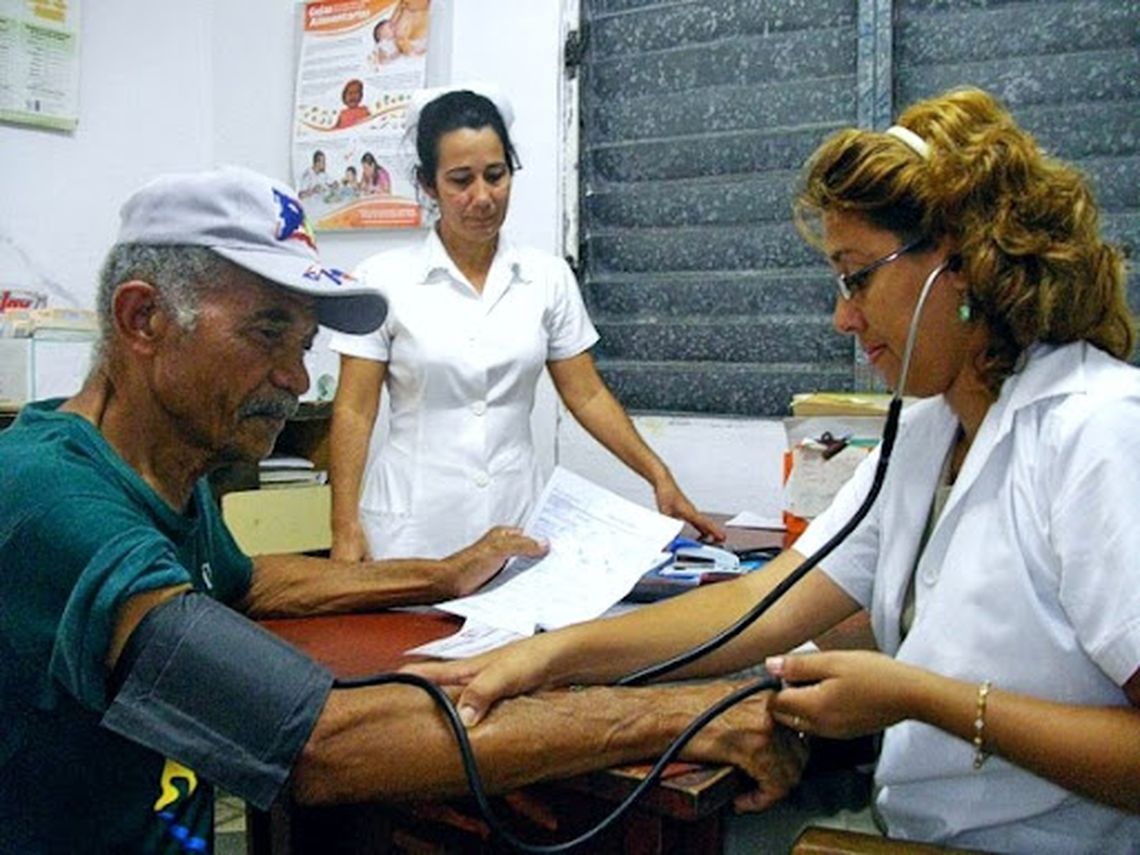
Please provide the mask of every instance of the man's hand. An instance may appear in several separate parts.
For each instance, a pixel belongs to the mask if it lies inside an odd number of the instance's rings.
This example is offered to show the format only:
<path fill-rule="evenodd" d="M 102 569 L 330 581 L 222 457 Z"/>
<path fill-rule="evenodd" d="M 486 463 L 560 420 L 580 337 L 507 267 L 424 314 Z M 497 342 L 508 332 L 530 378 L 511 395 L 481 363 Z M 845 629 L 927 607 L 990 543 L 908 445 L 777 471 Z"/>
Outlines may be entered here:
<path fill-rule="evenodd" d="M 671 475 L 654 488 L 656 504 L 659 512 L 667 516 L 687 522 L 697 530 L 701 537 L 723 543 L 726 537 L 726 532 L 721 526 L 697 510 L 690 500 L 683 493 Z"/>
<path fill-rule="evenodd" d="M 751 696 L 729 708 L 698 732 L 682 752 L 682 758 L 701 762 L 730 763 L 747 773 L 757 784 L 756 789 L 736 797 L 734 804 L 738 811 L 761 811 L 782 798 L 798 783 L 807 758 L 806 746 L 793 731 L 776 723 L 770 709 L 774 693 L 767 690 Z M 685 693 L 693 706 L 681 711 L 690 720 L 724 696 L 748 684 L 748 680 L 718 681 L 703 683 L 681 684 L 662 691 Z M 675 696 L 663 700 L 663 710 L 676 701 Z"/>
<path fill-rule="evenodd" d="M 550 546 L 524 535 L 521 529 L 508 527 L 494 527 L 473 544 L 442 560 L 448 581 L 447 585 L 453 597 L 465 596 L 477 590 L 494 576 L 508 559 L 516 555 L 537 558 L 546 554 Z"/>

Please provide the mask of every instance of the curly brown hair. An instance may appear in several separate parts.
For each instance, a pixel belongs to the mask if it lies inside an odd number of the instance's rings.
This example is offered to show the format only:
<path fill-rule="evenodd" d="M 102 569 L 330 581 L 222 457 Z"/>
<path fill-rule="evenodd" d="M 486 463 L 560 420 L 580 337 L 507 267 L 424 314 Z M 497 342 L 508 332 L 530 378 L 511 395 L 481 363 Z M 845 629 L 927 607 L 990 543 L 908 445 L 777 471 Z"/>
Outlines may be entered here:
<path fill-rule="evenodd" d="M 819 216 L 830 211 L 854 213 L 906 240 L 947 237 L 959 256 L 974 316 L 988 324 L 991 334 L 981 373 L 995 395 L 1030 344 L 1086 341 L 1123 360 L 1131 354 L 1135 337 L 1134 322 L 1126 301 L 1124 255 L 1100 236 L 1098 208 L 1086 180 L 1075 168 L 1045 154 L 993 96 L 979 89 L 961 88 L 915 104 L 902 113 L 897 123 L 920 136 L 930 149 L 925 158 L 895 136 L 879 131 L 844 129 L 828 138 L 807 162 L 794 208 L 797 227 L 809 242 L 819 245 Z"/>

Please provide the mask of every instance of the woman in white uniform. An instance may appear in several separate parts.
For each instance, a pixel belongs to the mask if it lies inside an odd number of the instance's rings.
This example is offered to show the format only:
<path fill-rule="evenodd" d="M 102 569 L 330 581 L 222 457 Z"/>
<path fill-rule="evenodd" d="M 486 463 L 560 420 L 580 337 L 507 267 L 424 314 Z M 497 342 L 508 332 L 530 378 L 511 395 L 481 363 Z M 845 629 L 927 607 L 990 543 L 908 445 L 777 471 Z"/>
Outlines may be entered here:
<path fill-rule="evenodd" d="M 569 266 L 558 257 L 512 244 L 501 232 L 517 162 L 507 128 L 512 112 L 501 94 L 456 90 L 413 101 L 408 120 L 415 125 L 419 186 L 439 207 L 439 220 L 420 246 L 380 254 L 365 261 L 355 275 L 384 291 L 390 304 L 387 321 L 376 333 L 361 337 L 335 335 L 330 347 L 343 354 L 330 434 L 331 458 L 333 558 L 351 560 L 411 555 L 429 557 L 448 555 L 493 525 L 521 525 L 542 489 L 529 423 L 538 379 L 545 365 L 563 402 L 584 428 L 653 487 L 659 511 L 692 523 L 703 534 L 723 540 L 723 530 L 694 509 L 661 459 L 647 446 L 596 371 L 589 349 L 598 339 Z M 374 464 L 365 471 L 370 436 L 377 416 L 382 386 L 390 395 L 391 422 Z"/>
<path fill-rule="evenodd" d="M 905 411 L 882 493 L 852 534 L 742 635 L 678 674 L 711 674 L 761 662 L 785 683 L 772 702 L 777 721 L 801 733 L 846 737 L 886 730 L 876 775 L 876 805 L 887 835 L 997 852 L 1136 853 L 1140 836 L 1140 371 L 1125 362 L 1135 341 L 1121 253 L 1100 238 L 1096 205 L 1081 175 L 1047 156 L 992 97 L 978 90 L 960 90 L 911 106 L 888 131 L 843 130 L 825 141 L 806 166 L 796 219 L 837 271 L 836 329 L 855 336 L 887 383 L 923 399 Z M 690 593 L 631 615 L 552 632 L 473 660 L 421 669 L 441 682 L 466 685 L 458 703 L 475 722 L 497 698 L 541 687 L 607 681 L 685 650 L 730 624 L 843 527 L 869 490 L 879 454 L 874 452 L 836 501 L 769 570 Z M 862 608 L 869 609 L 879 650 L 784 654 Z M 909 327 L 927 281 L 909 373 L 900 376 Z"/>

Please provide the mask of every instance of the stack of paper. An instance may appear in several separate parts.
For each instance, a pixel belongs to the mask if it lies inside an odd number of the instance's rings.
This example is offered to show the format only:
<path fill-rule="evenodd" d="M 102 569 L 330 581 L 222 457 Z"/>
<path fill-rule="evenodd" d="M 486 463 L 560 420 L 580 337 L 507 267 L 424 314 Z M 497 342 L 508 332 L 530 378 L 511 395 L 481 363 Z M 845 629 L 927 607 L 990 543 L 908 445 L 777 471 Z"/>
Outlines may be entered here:
<path fill-rule="evenodd" d="M 563 468 L 557 467 L 523 529 L 529 536 L 549 542 L 549 552 L 542 559 L 512 559 L 496 579 L 477 594 L 441 603 L 437 607 L 469 619 L 458 635 L 418 648 L 414 652 L 440 656 L 458 656 L 489 649 L 533 633 L 538 629 L 553 629 L 599 617 L 626 595 L 642 575 L 659 563 L 662 550 L 681 530 L 682 522 L 662 515 L 612 493 Z"/>
<path fill-rule="evenodd" d="M 259 482 L 262 487 L 276 487 L 299 486 L 325 483 L 327 479 L 327 471 L 315 469 L 315 464 L 310 460 L 296 456 L 273 455 L 262 460 L 259 465 Z"/>
<path fill-rule="evenodd" d="M 882 416 L 886 414 L 891 395 L 878 393 L 820 392 L 794 394 L 791 407 L 794 416 L 825 415 L 851 415 Z"/>

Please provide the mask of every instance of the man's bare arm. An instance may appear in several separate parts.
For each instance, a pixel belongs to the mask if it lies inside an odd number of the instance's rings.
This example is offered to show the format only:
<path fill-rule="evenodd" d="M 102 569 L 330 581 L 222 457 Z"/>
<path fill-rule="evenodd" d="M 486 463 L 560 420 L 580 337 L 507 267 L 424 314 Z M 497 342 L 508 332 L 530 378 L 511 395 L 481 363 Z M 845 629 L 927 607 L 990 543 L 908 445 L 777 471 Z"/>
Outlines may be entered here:
<path fill-rule="evenodd" d="M 485 784 L 495 793 L 540 780 L 565 776 L 658 756 L 695 716 L 741 683 L 717 682 L 635 689 L 603 687 L 541 693 L 502 701 L 478 726 L 468 731 Z M 468 792 L 456 741 L 443 716 L 424 691 L 403 685 L 347 690 L 334 689 L 293 773 L 294 796 L 303 803 L 334 803 L 456 796 Z M 695 761 L 737 764 L 757 782 L 759 796 L 751 795 L 750 807 L 760 808 L 780 798 L 796 783 L 805 757 L 801 744 L 791 732 L 775 725 L 767 710 L 771 693 L 765 692 L 747 699 L 716 719 L 696 737 L 682 756 Z"/>
<path fill-rule="evenodd" d="M 255 558 L 250 590 L 239 608 L 254 618 L 366 611 L 399 605 L 429 604 L 472 593 L 496 574 L 506 560 L 513 555 L 541 556 L 547 549 L 516 529 L 501 527 L 493 529 L 477 542 L 444 559 L 395 559 L 369 562 L 343 561 L 294 555 L 268 555 Z"/>

